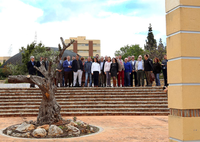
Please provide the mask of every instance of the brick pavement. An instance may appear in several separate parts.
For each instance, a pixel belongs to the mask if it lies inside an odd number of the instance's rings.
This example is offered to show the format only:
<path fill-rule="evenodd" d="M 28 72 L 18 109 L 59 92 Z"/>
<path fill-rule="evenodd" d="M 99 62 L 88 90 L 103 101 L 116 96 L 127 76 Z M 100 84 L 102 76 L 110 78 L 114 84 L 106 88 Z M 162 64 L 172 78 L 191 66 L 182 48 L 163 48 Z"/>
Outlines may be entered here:
<path fill-rule="evenodd" d="M 41 140 L 37 139 L 27 139 L 11 138 L 4 136 L 0 135 L 0 142 L 168 142 L 168 117 L 166 116 L 82 116 L 84 117 L 79 117 L 77 118 L 81 120 L 92 125 L 99 126 L 104 130 L 98 134 L 93 135 L 84 137 L 65 139 L 45 139 Z M 2 129 L 15 124 L 20 123 L 22 122 L 22 118 L 18 117 L 10 117 L 8 118 L 0 118 L 0 129 Z M 36 117 L 28 117 L 27 120 L 36 120 Z M 71 119 L 73 117 L 63 117 L 66 119 L 70 118 Z"/>

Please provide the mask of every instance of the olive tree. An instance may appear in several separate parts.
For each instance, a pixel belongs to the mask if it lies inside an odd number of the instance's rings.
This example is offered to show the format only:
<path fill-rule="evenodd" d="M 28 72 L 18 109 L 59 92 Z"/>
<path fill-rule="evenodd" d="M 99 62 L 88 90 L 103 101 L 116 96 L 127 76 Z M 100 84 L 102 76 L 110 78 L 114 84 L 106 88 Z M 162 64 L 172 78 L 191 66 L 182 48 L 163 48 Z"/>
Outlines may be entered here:
<path fill-rule="evenodd" d="M 33 66 L 44 75 L 44 78 L 39 76 L 33 75 L 25 75 L 9 76 L 8 78 L 8 82 L 11 83 L 33 83 L 37 85 L 41 91 L 42 93 L 42 100 L 39 109 L 39 113 L 37 117 L 37 124 L 41 125 L 46 124 L 51 124 L 59 121 L 63 119 L 60 113 L 61 108 L 59 104 L 57 102 L 55 96 L 56 90 L 57 92 L 57 87 L 54 82 L 55 77 L 56 73 L 56 67 L 58 63 L 59 65 L 59 60 L 62 56 L 65 50 L 72 44 L 73 44 L 74 40 L 71 40 L 69 44 L 67 45 L 65 44 L 62 37 L 60 37 L 63 47 L 62 49 L 59 43 L 59 46 L 58 44 L 59 49 L 57 52 L 49 50 L 51 49 L 46 47 L 46 51 L 42 53 L 38 53 L 36 58 L 42 57 L 47 58 L 48 58 L 49 66 L 47 71 L 45 67 L 45 63 L 44 61 L 40 67 Z"/>

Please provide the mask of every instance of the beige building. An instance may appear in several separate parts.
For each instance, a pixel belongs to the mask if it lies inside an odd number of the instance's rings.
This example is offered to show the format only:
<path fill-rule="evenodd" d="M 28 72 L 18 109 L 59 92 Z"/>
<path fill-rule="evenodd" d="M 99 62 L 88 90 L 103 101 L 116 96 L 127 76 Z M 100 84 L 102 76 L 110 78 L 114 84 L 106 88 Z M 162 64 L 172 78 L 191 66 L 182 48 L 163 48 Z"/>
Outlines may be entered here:
<path fill-rule="evenodd" d="M 69 37 L 71 38 L 69 39 L 67 39 L 65 40 L 65 44 L 68 44 L 70 42 L 70 39 L 72 40 L 75 40 L 74 44 L 69 47 L 68 50 L 70 50 L 74 52 L 79 54 L 80 55 L 84 57 L 92 56 L 96 56 L 94 55 L 99 54 L 100 57 L 101 55 L 100 40 L 89 40 L 85 38 L 87 37 L 83 36 L 79 36 L 77 37 Z"/>
<path fill-rule="evenodd" d="M 0 57 L 0 63 L 3 64 L 4 59 L 6 61 L 11 57 L 9 56 L 3 56 L 5 57 Z"/>

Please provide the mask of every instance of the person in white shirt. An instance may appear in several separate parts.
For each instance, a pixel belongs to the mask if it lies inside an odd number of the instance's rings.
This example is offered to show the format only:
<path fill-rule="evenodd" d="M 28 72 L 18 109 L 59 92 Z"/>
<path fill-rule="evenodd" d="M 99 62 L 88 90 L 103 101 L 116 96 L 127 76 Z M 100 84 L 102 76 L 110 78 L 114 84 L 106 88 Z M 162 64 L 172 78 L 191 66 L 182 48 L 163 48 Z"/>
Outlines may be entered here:
<path fill-rule="evenodd" d="M 111 75 L 108 73 L 110 73 L 111 59 L 112 58 L 108 57 L 108 61 L 106 61 L 104 67 L 104 71 L 106 75 L 107 87 L 111 87 Z"/>
<path fill-rule="evenodd" d="M 91 68 L 91 72 L 94 77 L 94 87 L 98 87 L 98 80 L 100 73 L 101 75 L 100 65 L 101 64 L 97 63 L 97 59 L 95 58 L 94 57 L 94 62 L 92 64 Z"/>
<path fill-rule="evenodd" d="M 138 85 L 136 86 L 142 86 L 140 85 L 144 86 L 144 60 L 143 62 L 142 57 L 143 56 L 139 55 L 138 60 L 136 63 L 135 67 L 137 74 Z M 142 79 L 142 83 L 141 85 L 141 81 Z"/>

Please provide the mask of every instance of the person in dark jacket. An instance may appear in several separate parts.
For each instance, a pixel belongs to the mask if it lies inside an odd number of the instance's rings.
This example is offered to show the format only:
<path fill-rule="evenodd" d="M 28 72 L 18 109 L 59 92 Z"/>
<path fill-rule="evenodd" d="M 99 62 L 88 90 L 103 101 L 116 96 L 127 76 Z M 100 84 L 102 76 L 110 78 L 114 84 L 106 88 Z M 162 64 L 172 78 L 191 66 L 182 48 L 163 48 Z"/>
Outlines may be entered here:
<path fill-rule="evenodd" d="M 114 58 L 113 57 L 110 69 L 110 73 L 112 78 L 113 78 L 113 87 L 116 87 L 116 78 L 118 74 L 118 64 L 116 59 Z"/>
<path fill-rule="evenodd" d="M 153 72 L 155 76 L 156 82 L 156 86 L 160 86 L 160 79 L 159 78 L 161 70 L 161 64 L 159 63 L 159 59 L 156 57 L 154 60 L 153 68 Z"/>
<path fill-rule="evenodd" d="M 167 79 L 167 64 L 168 60 L 167 59 L 167 55 L 164 55 L 164 61 L 163 59 L 161 66 L 162 64 L 162 68 L 164 79 L 164 85 L 167 86 L 168 86 Z"/>
<path fill-rule="evenodd" d="M 149 55 L 145 54 L 147 55 L 144 55 L 144 60 L 145 58 L 144 63 L 144 69 L 147 80 L 147 86 L 152 86 L 152 82 L 150 80 L 150 75 L 153 71 L 153 63 L 151 59 L 149 59 Z"/>
<path fill-rule="evenodd" d="M 33 67 L 37 65 L 35 61 L 34 56 L 32 56 L 31 55 L 30 60 L 27 65 L 27 70 L 28 68 L 29 75 L 36 75 L 36 69 Z M 30 87 L 35 87 L 35 85 L 36 84 L 32 83 L 31 82 Z"/>
<path fill-rule="evenodd" d="M 132 88 L 133 84 L 133 76 L 134 74 L 135 81 L 134 82 L 136 87 L 137 85 L 137 73 L 135 68 L 136 62 L 135 57 L 134 56 L 130 57 L 133 59 L 130 61 L 130 63 L 132 67 L 132 71 L 130 77 L 130 85 Z"/>
<path fill-rule="evenodd" d="M 88 57 L 88 58 L 84 65 L 85 73 L 85 87 L 87 87 L 88 85 L 88 79 L 89 77 L 89 87 L 92 87 L 92 79 L 91 68 L 92 64 L 91 57 Z"/>
<path fill-rule="evenodd" d="M 70 56 L 67 56 L 67 61 L 66 59 L 63 63 L 64 75 L 65 83 L 65 87 L 67 87 L 68 80 L 69 80 L 69 85 L 68 86 L 71 87 L 72 81 L 72 74 L 73 76 L 72 71 L 72 61 L 70 61 Z"/>
<path fill-rule="evenodd" d="M 72 64 L 72 68 L 74 76 L 74 80 L 73 85 L 75 88 L 76 84 L 76 80 L 78 76 L 79 87 L 81 87 L 82 74 L 83 70 L 83 66 L 82 62 L 79 58 L 79 56 L 77 53 L 76 58 L 77 59 L 73 60 Z"/>
<path fill-rule="evenodd" d="M 43 57 L 40 57 L 40 61 L 37 61 L 37 66 L 38 68 L 42 65 L 43 61 Z M 40 71 L 37 71 L 37 75 L 41 77 L 45 77 L 44 76 Z"/>
<path fill-rule="evenodd" d="M 125 86 L 128 87 L 130 86 L 130 75 L 132 71 L 132 67 L 130 63 L 128 62 L 128 58 L 125 58 L 124 67 L 125 68 L 124 75 L 125 77 L 124 78 Z"/>

